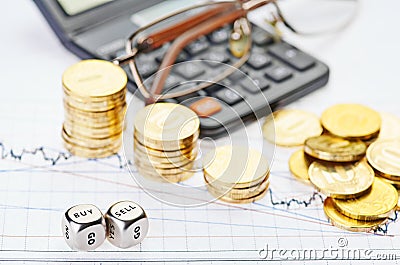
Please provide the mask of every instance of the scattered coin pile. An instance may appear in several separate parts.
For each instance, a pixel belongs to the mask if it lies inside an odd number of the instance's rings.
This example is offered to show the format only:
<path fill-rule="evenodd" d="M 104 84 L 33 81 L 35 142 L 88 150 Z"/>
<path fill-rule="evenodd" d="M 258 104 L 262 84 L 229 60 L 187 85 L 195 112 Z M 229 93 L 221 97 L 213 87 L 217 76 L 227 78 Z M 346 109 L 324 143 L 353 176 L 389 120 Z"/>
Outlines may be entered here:
<path fill-rule="evenodd" d="M 168 103 L 156 103 L 147 106 L 139 111 L 135 117 L 134 130 L 134 148 L 135 154 L 134 158 L 135 164 L 138 170 L 142 175 L 159 181 L 178 182 L 185 180 L 193 175 L 192 168 L 197 155 L 197 142 L 199 135 L 199 130 L 200 122 L 198 117 L 193 111 L 186 107 L 178 104 Z"/>
<path fill-rule="evenodd" d="M 119 67 L 109 62 L 100 60 L 84 60 L 68 68 L 64 73 L 62 79 L 64 98 L 65 119 L 62 131 L 62 136 L 65 146 L 72 154 L 84 157 L 93 158 L 105 157 L 117 153 L 121 145 L 121 135 L 123 128 L 123 121 L 126 108 L 126 104 L 125 100 L 127 79 L 126 73 Z"/>
<path fill-rule="evenodd" d="M 207 153 L 203 161 L 204 178 L 210 193 L 215 197 L 224 201 L 232 203 L 250 203 L 263 198 L 267 191 L 269 186 L 269 163 L 257 150 L 246 147 L 238 146 L 222 146 L 217 148 L 212 152 Z"/>
<path fill-rule="evenodd" d="M 380 114 L 368 107 L 356 104 L 340 104 L 331 107 L 324 111 L 319 122 L 325 133 L 317 127 L 314 116 L 310 114 L 308 119 L 305 115 L 299 116 L 297 110 L 285 110 L 285 115 L 281 117 L 280 112 L 274 114 L 276 131 L 277 135 L 273 138 L 271 124 L 272 117 L 267 118 L 263 131 L 266 139 L 273 141 L 277 144 L 287 146 L 303 145 L 303 149 L 297 151 L 289 158 L 289 169 L 295 177 L 302 181 L 311 183 L 321 192 L 327 196 L 324 203 L 324 210 L 333 225 L 351 231 L 370 231 L 385 223 L 396 208 L 399 201 L 399 195 L 395 187 L 400 188 L 400 119 L 387 114 Z M 314 126 L 303 126 L 307 124 Z"/>

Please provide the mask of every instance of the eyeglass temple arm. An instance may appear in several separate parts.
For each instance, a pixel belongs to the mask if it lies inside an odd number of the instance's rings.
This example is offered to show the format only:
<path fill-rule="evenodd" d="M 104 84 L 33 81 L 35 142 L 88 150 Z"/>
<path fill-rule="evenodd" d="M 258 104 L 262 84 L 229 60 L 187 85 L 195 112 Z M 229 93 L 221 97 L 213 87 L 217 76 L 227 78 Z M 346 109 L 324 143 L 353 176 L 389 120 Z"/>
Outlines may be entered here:
<path fill-rule="evenodd" d="M 242 3 L 242 9 L 249 11 L 272 2 L 277 7 L 278 13 L 285 25 L 294 32 L 296 32 L 283 18 L 279 8 L 276 3 L 276 0 L 239 0 L 233 1 L 220 2 L 217 7 L 204 11 L 199 14 L 184 20 L 176 24 L 158 31 L 136 41 L 136 47 L 129 53 L 114 60 L 113 63 L 117 65 L 124 65 L 129 63 L 135 57 L 138 52 L 144 52 L 153 50 L 161 46 L 167 42 L 172 41 L 184 32 L 202 22 L 206 21 L 211 17 L 221 13 L 223 11 L 229 10 L 229 7 L 231 7 L 238 3 Z M 199 6 L 206 6 L 204 3 Z M 219 2 L 211 2 L 215 4 Z M 133 34 L 130 38 L 133 38 Z"/>
<path fill-rule="evenodd" d="M 159 30 L 145 37 L 138 40 L 137 42 L 139 49 L 144 51 L 148 50 L 152 50 L 157 48 L 168 42 L 172 41 L 185 32 L 196 26 L 201 23 L 225 11 L 233 8 L 237 4 L 234 2 L 230 3 L 223 3 L 211 9 L 209 9 L 191 17 L 183 20 L 177 23 Z"/>
<path fill-rule="evenodd" d="M 202 12 L 198 14 L 187 19 L 185 19 L 175 24 L 155 32 L 137 41 L 138 49 L 142 51 L 150 51 L 159 47 L 166 43 L 171 41 L 175 39 L 183 33 L 218 14 L 225 12 L 234 7 L 239 3 L 241 3 L 243 9 L 248 11 L 253 10 L 268 3 L 273 2 L 275 3 L 275 0 L 249 0 L 245 1 L 239 0 L 240 1 L 225 2 L 227 3 L 222 2 L 215 7 L 211 9 Z"/>
<path fill-rule="evenodd" d="M 171 26 L 155 32 L 148 36 L 140 38 L 139 36 L 136 42 L 136 47 L 130 49 L 133 49 L 125 55 L 119 57 L 113 60 L 113 64 L 120 65 L 130 64 L 133 59 L 138 53 L 143 52 L 148 52 L 153 50 L 174 39 L 185 31 L 191 28 L 215 15 L 220 13 L 224 10 L 229 6 L 233 6 L 238 3 L 233 0 L 229 0 L 225 2 L 222 2 L 215 8 L 204 11 L 196 15 L 183 20 L 182 21 Z M 139 30 L 129 37 L 129 47 L 132 47 L 132 42 L 136 35 L 143 30 Z M 149 25 L 144 28 L 145 29 L 170 17 L 174 15 L 169 15 L 169 17 L 161 18 Z M 196 6 L 200 7 L 206 7 L 207 3 L 198 5 Z M 179 13 L 190 10 L 190 7 L 185 10 L 181 10 Z"/>
<path fill-rule="evenodd" d="M 208 34 L 213 31 L 219 28 L 228 23 L 232 23 L 237 19 L 246 15 L 248 11 L 254 9 L 271 2 L 271 0 L 251 0 L 244 3 L 241 9 L 237 9 L 224 13 L 193 28 L 187 31 L 178 37 L 174 41 L 167 51 L 165 57 L 164 57 L 159 69 L 162 70 L 157 72 L 152 86 L 151 91 L 153 95 L 157 95 L 161 94 L 163 88 L 166 80 L 170 72 L 171 68 L 170 66 L 174 63 L 177 57 L 186 45 L 195 40 L 200 36 Z"/>

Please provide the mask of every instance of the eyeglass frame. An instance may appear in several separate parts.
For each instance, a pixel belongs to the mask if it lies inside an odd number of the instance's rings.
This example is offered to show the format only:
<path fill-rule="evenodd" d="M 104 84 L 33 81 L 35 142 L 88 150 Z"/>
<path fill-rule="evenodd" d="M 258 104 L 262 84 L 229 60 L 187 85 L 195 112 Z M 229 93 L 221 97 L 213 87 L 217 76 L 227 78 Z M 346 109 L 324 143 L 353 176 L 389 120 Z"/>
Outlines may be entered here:
<path fill-rule="evenodd" d="M 187 95 L 208 87 L 224 79 L 230 75 L 238 68 L 242 66 L 247 61 L 250 56 L 250 52 L 252 41 L 250 36 L 248 44 L 249 48 L 242 57 L 241 57 L 225 71 L 219 74 L 212 80 L 200 84 L 192 88 L 182 91 L 165 94 L 155 94 L 151 90 L 146 87 L 136 64 L 135 57 L 141 53 L 151 51 L 157 48 L 148 47 L 149 43 L 141 47 L 136 43 L 134 47 L 134 40 L 141 33 L 157 24 L 176 16 L 194 9 L 216 5 L 230 4 L 237 7 L 236 11 L 242 12 L 239 16 L 233 19 L 233 21 L 227 21 L 214 27 L 208 28 L 209 32 L 200 33 L 195 31 L 194 35 L 195 39 L 189 41 L 183 45 L 186 45 L 203 35 L 208 34 L 215 30 L 224 26 L 225 24 L 232 23 L 241 18 L 245 18 L 248 23 L 247 16 L 248 12 L 265 5 L 270 4 L 274 5 L 277 12 L 274 18 L 277 21 L 282 22 L 284 26 L 294 33 L 299 34 L 303 34 L 295 29 L 285 18 L 276 0 L 226 0 L 220 1 L 207 2 L 190 6 L 179 10 L 159 18 L 135 31 L 127 40 L 125 48 L 127 54 L 114 59 L 112 62 L 117 65 L 124 65 L 128 64 L 135 82 L 139 90 L 146 100 L 147 104 L 155 102 L 159 100 L 169 99 Z M 183 48 L 179 47 L 175 48 L 172 45 L 169 49 L 176 55 L 167 57 L 169 62 L 165 63 L 165 56 L 156 75 L 155 81 L 158 83 L 160 93 L 165 82 L 160 82 L 160 78 L 165 80 L 169 72 L 169 67 L 173 65 L 177 56 Z M 160 46 L 168 42 L 175 41 L 176 39 L 163 42 Z M 197 26 L 202 25 L 205 21 L 200 21 Z M 249 35 L 251 36 L 251 27 L 249 27 Z M 281 36 L 274 36 L 279 39 Z"/>

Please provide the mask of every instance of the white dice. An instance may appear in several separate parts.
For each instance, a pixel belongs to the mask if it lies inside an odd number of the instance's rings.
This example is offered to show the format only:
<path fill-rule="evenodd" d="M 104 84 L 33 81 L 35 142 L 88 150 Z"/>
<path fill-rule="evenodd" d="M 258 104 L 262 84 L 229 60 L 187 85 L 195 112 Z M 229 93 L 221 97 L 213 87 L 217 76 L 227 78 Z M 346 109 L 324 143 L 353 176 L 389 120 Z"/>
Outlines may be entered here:
<path fill-rule="evenodd" d="M 105 215 L 106 224 L 107 228 L 107 238 L 109 242 L 118 247 L 123 248 L 128 248 L 137 244 L 141 242 L 145 237 L 148 231 L 149 224 L 147 216 L 144 210 L 137 204 L 131 201 L 122 201 L 118 202 L 111 206 Z"/>
<path fill-rule="evenodd" d="M 83 251 L 94 250 L 104 242 L 106 235 L 106 227 L 105 220 L 100 210 L 96 206 L 89 204 L 80 204 L 72 207 L 66 211 L 62 219 L 62 229 L 64 238 L 69 246 L 73 249 Z"/>

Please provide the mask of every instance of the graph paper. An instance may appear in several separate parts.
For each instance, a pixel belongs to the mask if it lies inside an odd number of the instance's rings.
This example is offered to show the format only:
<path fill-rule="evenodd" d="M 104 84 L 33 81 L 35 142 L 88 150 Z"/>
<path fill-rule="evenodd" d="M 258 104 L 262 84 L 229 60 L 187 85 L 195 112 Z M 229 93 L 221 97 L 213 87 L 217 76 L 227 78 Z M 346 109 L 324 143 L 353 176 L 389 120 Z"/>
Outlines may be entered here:
<path fill-rule="evenodd" d="M 277 148 L 270 178 L 271 182 L 270 189 L 262 200 L 249 204 L 232 204 L 216 201 L 197 207 L 176 207 L 161 202 L 146 194 L 136 183 L 127 170 L 120 154 L 104 159 L 87 159 L 71 156 L 62 146 L 60 132 L 63 116 L 58 103 L 44 97 L 41 102 L 24 103 L 23 109 L 1 113 L 0 166 L 0 263 L 51 264 L 69 263 L 90 264 L 120 264 L 136 262 L 146 264 L 184 264 L 192 262 L 199 264 L 256 264 L 266 262 L 282 263 L 290 259 L 290 264 L 303 264 L 311 260 L 318 264 L 341 264 L 340 257 L 317 256 L 325 250 L 372 250 L 370 257 L 376 264 L 383 254 L 394 260 L 400 250 L 399 223 L 395 219 L 375 233 L 355 233 L 342 230 L 331 225 L 324 214 L 322 205 L 324 197 L 311 186 L 297 181 L 289 172 L 287 163 L 289 156 L 297 149 Z M 78 252 L 70 250 L 62 237 L 61 228 L 61 217 L 65 210 L 76 204 L 89 203 L 97 205 L 104 213 L 113 202 L 126 199 L 138 202 L 145 210 L 149 218 L 149 233 L 141 244 L 125 250 L 119 249 L 106 242 L 93 252 Z M 299 257 L 289 256 L 289 252 L 298 253 L 316 249 L 316 256 Z M 10 110 L 16 105 L 4 99 L 0 108 Z M 196 174 L 189 183 L 203 182 L 202 175 Z M 353 264 L 367 262 L 354 257 Z"/>

